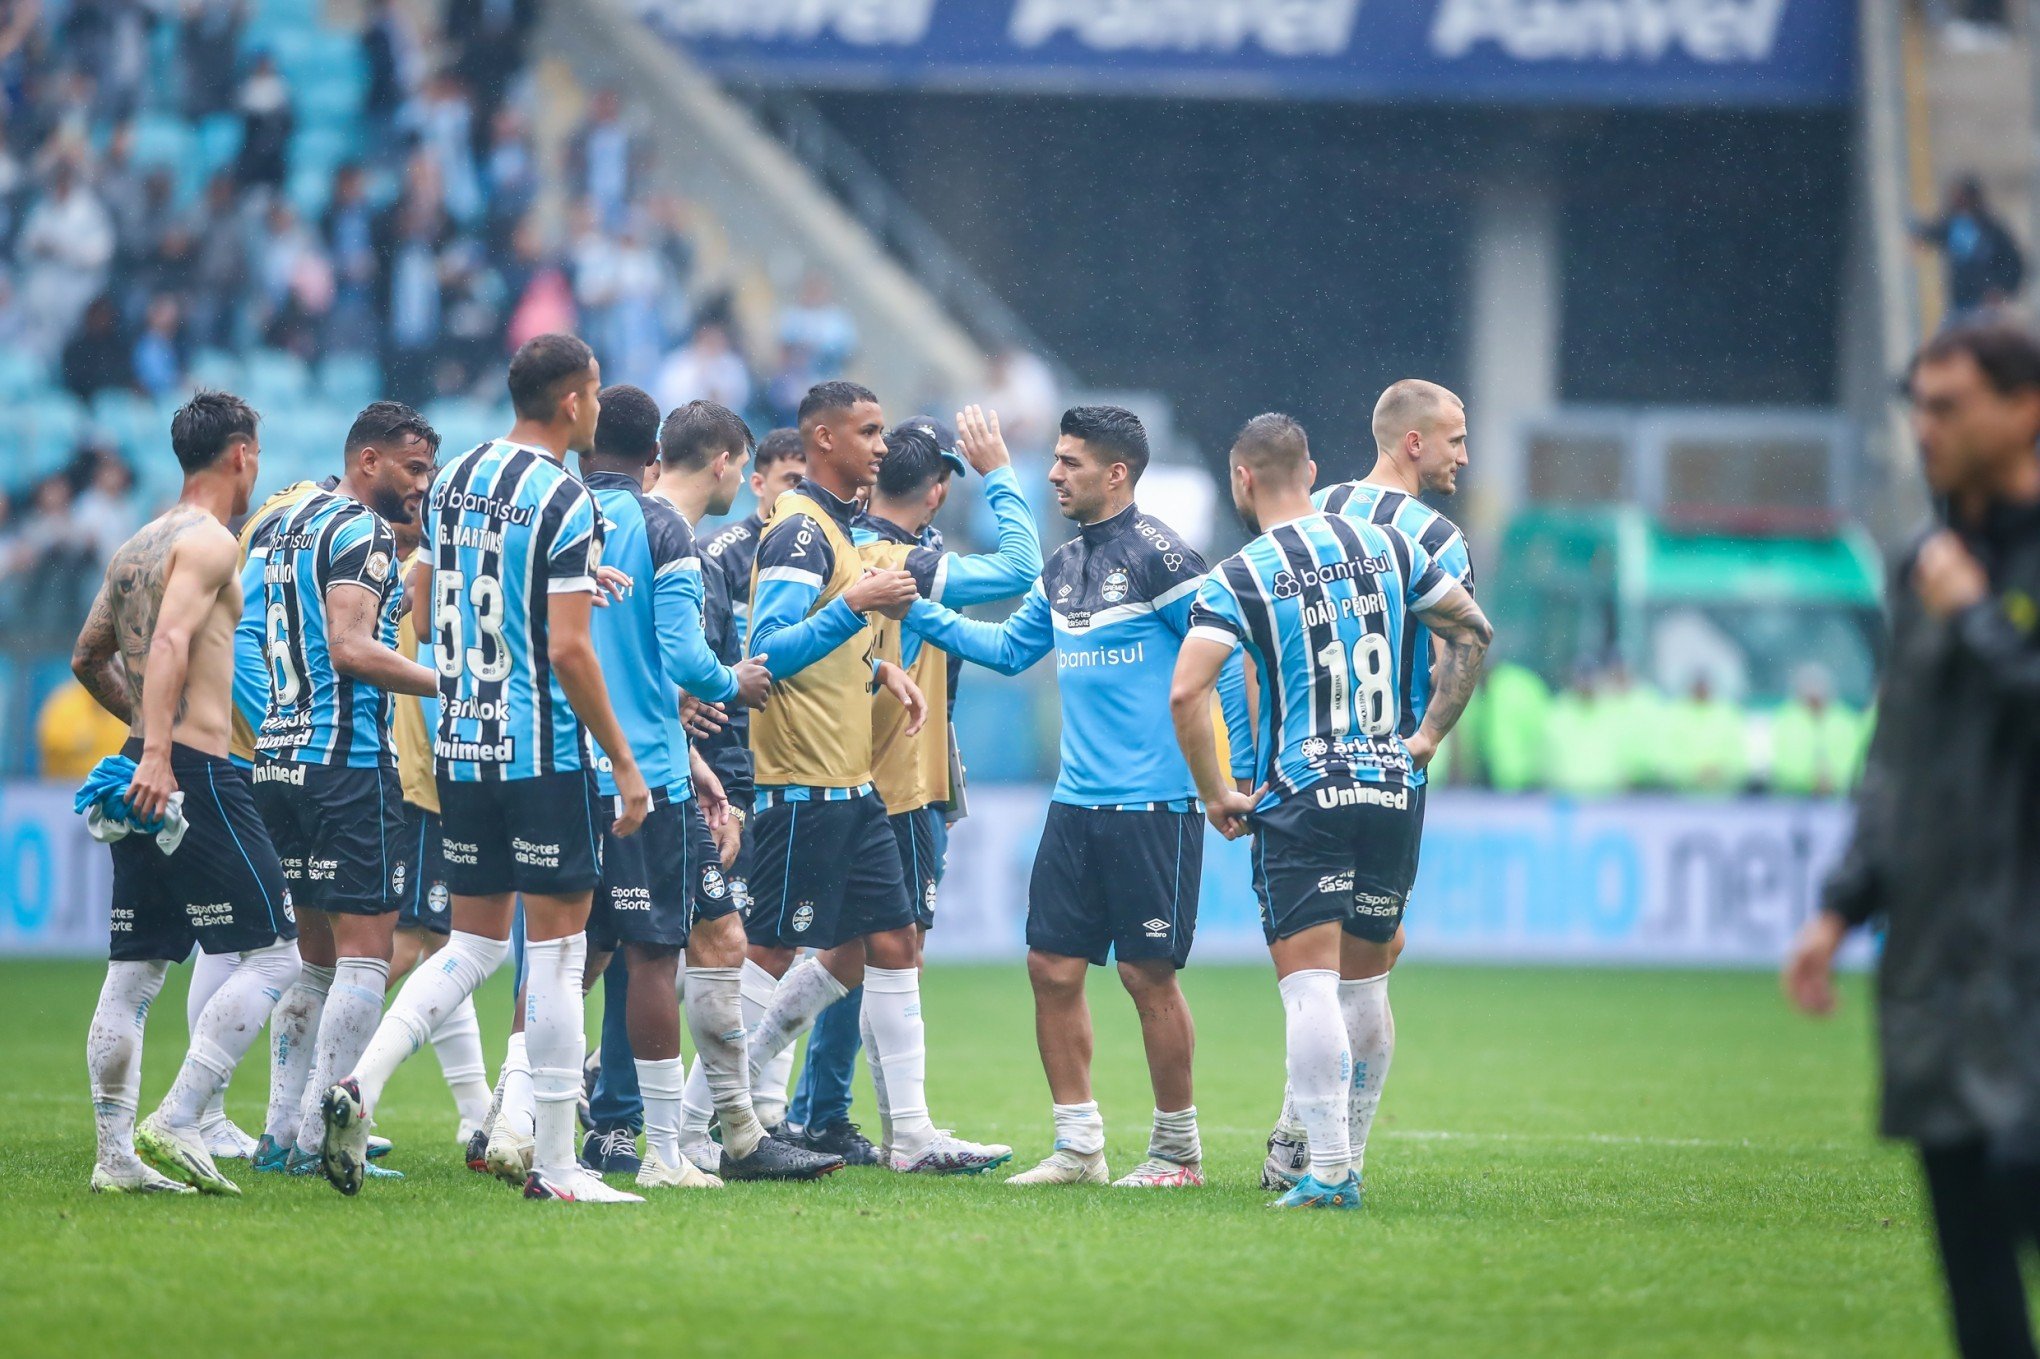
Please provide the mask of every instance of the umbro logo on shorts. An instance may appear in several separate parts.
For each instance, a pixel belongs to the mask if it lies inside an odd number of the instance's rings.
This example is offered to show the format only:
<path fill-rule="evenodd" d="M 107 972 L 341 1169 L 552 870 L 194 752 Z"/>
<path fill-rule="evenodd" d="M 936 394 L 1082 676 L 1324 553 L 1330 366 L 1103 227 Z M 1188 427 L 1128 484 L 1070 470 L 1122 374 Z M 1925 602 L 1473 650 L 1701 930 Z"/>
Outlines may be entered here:
<path fill-rule="evenodd" d="M 1158 918 L 1151 918 L 1141 923 L 1149 938 L 1158 938 L 1167 937 L 1170 928 L 1169 923 Z"/>

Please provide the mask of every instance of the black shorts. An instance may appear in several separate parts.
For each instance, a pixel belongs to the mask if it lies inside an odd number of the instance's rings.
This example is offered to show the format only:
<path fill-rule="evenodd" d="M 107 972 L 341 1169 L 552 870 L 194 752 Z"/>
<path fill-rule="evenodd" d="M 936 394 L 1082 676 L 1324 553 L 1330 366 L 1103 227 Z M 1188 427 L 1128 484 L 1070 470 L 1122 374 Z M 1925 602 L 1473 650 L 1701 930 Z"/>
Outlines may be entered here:
<path fill-rule="evenodd" d="M 1027 942 L 1030 949 L 1104 965 L 1110 955 L 1123 962 L 1166 960 L 1179 969 L 1187 964 L 1195 931 L 1204 842 L 1202 813 L 1194 809 L 1114 810 L 1050 803 L 1029 887 Z"/>
<path fill-rule="evenodd" d="M 134 832 L 109 845 L 113 863 L 109 958 L 114 961 L 180 961 L 190 954 L 194 942 L 211 954 L 234 954 L 297 938 L 295 913 L 282 868 L 242 772 L 227 760 L 173 744 L 169 760 L 183 800 L 187 829 L 175 853 L 165 855 L 150 835 Z M 141 742 L 131 739 L 122 753 L 139 760 Z"/>
<path fill-rule="evenodd" d="M 751 942 L 765 947 L 826 949 L 868 935 L 911 926 L 915 920 L 898 849 L 882 799 L 871 793 L 834 800 L 790 800 L 781 792 L 751 817 L 754 860 L 748 880 L 753 903 L 746 925 Z"/>
<path fill-rule="evenodd" d="M 376 916 L 397 912 L 414 881 L 417 843 L 404 824 L 400 783 L 395 768 L 356 769 L 257 757 L 250 777 L 254 801 L 269 832 L 297 907 L 337 914 Z"/>
<path fill-rule="evenodd" d="M 514 891 L 563 897 L 594 890 L 599 874 L 601 829 L 609 823 L 599 807 L 593 775 L 587 770 L 571 770 L 517 780 L 457 782 L 438 776 L 441 840 L 448 890 L 455 895 L 492 896 Z"/>
<path fill-rule="evenodd" d="M 440 819 L 437 814 L 411 803 L 402 803 L 401 819 L 402 834 L 414 848 L 409 876 L 400 895 L 398 926 L 405 929 L 426 930 L 442 935 L 451 933 L 450 897 L 441 842 Z"/>
<path fill-rule="evenodd" d="M 659 803 L 634 835 L 620 838 L 603 830 L 603 863 L 588 926 L 589 949 L 609 952 L 624 942 L 685 948 L 695 917 L 726 914 L 734 907 L 716 847 L 695 798 L 676 803 Z"/>
<path fill-rule="evenodd" d="M 1253 882 L 1260 905 L 1264 935 L 1270 943 L 1326 922 L 1339 921 L 1347 934 L 1376 943 L 1388 943 L 1399 929 L 1418 867 L 1425 789 L 1390 783 L 1351 783 L 1340 781 L 1319 784 L 1254 815 Z"/>
<path fill-rule="evenodd" d="M 929 806 L 888 817 L 896 841 L 917 925 L 923 929 L 932 928 L 940 883 L 944 869 L 947 840 L 947 827 L 940 806 Z"/>

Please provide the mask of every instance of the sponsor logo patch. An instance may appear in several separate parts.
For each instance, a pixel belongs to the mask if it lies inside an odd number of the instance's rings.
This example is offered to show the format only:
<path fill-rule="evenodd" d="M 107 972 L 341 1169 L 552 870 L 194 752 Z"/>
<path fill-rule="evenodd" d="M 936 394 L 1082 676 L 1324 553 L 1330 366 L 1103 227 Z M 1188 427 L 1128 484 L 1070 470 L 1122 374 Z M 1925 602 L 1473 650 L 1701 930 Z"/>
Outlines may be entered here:
<path fill-rule="evenodd" d="M 721 901 L 728 895 L 729 887 L 720 868 L 711 866 L 704 870 L 701 881 L 704 894 L 713 900 Z"/>
<path fill-rule="evenodd" d="M 1159 918 L 1150 918 L 1142 923 L 1142 927 L 1149 938 L 1160 938 L 1167 937 L 1170 929 L 1169 923 Z"/>
<path fill-rule="evenodd" d="M 393 896 L 401 896 L 404 892 L 407 879 L 407 865 L 400 862 L 393 869 L 391 875 L 391 891 Z"/>
<path fill-rule="evenodd" d="M 1164 565 L 1167 570 L 1173 573 L 1181 570 L 1184 562 L 1182 554 L 1174 552 L 1164 553 L 1163 559 Z"/>
<path fill-rule="evenodd" d="M 434 883 L 428 892 L 427 901 L 429 909 L 435 913 L 444 913 L 448 908 L 450 900 L 449 890 L 444 883 Z"/>
<path fill-rule="evenodd" d="M 1356 892 L 1354 896 L 1354 909 L 1356 914 L 1380 916 L 1392 916 L 1400 910 L 1402 902 L 1398 897 L 1367 892 Z"/>
<path fill-rule="evenodd" d="M 1343 893 L 1352 892 L 1354 888 L 1355 878 L 1351 873 L 1322 876 L 1319 880 L 1317 889 L 1318 893 Z"/>
<path fill-rule="evenodd" d="M 1301 746 L 1301 752 L 1305 759 L 1315 761 L 1321 760 L 1327 755 L 1329 748 L 1328 742 L 1321 737 L 1313 736 L 1306 739 Z"/>
<path fill-rule="evenodd" d="M 938 884 L 931 878 L 925 884 L 923 896 L 925 910 L 932 915 L 936 907 L 938 895 Z"/>
<path fill-rule="evenodd" d="M 1109 604 L 1118 602 L 1125 599 L 1130 589 L 1130 578 L 1125 571 L 1116 569 L 1106 576 L 1101 586 L 1101 597 Z"/>
<path fill-rule="evenodd" d="M 795 932 L 806 932 L 812 925 L 814 918 L 814 908 L 811 902 L 802 902 L 797 905 L 792 917 L 792 927 Z"/>
<path fill-rule="evenodd" d="M 379 584 L 388 578 L 392 564 L 389 554 L 381 552 L 374 552 L 369 555 L 365 564 L 365 572 L 374 581 Z"/>

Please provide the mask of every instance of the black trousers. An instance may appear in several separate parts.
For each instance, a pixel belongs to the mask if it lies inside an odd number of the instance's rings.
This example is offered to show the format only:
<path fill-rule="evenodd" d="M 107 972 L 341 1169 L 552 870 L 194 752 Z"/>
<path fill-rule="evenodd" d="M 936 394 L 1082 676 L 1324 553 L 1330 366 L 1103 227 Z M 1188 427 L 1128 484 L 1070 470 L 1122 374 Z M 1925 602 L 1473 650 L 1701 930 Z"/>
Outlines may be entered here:
<path fill-rule="evenodd" d="M 2019 1261 L 2022 1246 L 2040 1246 L 2040 1155 L 2029 1155 L 2033 1148 L 2004 1148 L 1980 1140 L 1946 1145 L 1921 1145 L 1918 1150 L 1934 1218 L 1958 1350 L 1965 1359 L 2035 1359 L 2036 1353 Z"/>

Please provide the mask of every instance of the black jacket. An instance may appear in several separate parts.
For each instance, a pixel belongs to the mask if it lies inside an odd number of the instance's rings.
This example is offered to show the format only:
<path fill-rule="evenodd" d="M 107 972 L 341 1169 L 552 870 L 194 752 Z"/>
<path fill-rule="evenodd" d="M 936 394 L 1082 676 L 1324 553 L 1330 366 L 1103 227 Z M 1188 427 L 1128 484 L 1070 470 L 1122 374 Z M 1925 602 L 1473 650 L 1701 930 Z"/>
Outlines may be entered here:
<path fill-rule="evenodd" d="M 1956 529 L 1990 576 L 1990 598 L 1951 620 L 1931 618 L 1909 584 L 1918 544 L 1897 559 L 1889 586 L 1891 632 L 1877 722 L 1861 787 L 1851 845 L 1826 886 L 1825 905 L 1858 925 L 1878 915 L 1887 927 L 1878 976 L 1883 1131 L 1929 1144 L 2030 1134 L 2040 1125 L 2040 786 L 2040 506 L 1996 508 L 1981 525 Z"/>

